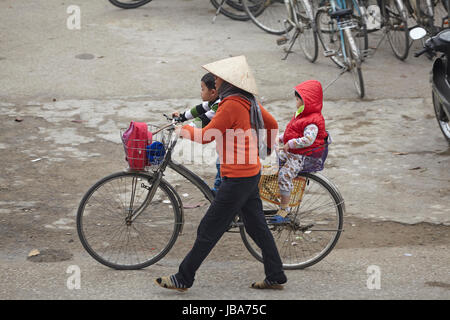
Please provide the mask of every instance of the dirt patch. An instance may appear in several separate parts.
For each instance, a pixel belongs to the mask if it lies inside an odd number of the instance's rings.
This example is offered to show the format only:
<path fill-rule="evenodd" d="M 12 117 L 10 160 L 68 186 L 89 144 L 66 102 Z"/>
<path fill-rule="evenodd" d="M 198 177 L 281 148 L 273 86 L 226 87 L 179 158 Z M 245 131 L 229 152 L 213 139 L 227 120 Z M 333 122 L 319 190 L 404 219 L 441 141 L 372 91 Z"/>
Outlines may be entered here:
<path fill-rule="evenodd" d="M 444 288 L 448 290 L 450 290 L 450 283 L 447 283 L 436 281 L 432 282 L 426 282 L 425 284 L 432 287 L 437 287 Z"/>
<path fill-rule="evenodd" d="M 36 250 L 36 252 L 32 253 L 33 255 L 27 257 L 27 261 L 28 260 L 32 262 L 57 262 L 64 261 L 72 259 L 73 255 L 73 254 L 64 250 L 58 249 L 45 249 L 41 250 Z"/>
<path fill-rule="evenodd" d="M 351 217 L 352 218 L 344 218 L 344 231 L 341 235 L 336 248 L 366 248 L 411 246 L 440 245 L 450 243 L 450 226 L 437 225 L 426 223 L 413 224 L 411 225 L 388 221 L 383 221 L 379 222 L 370 220 Z"/>

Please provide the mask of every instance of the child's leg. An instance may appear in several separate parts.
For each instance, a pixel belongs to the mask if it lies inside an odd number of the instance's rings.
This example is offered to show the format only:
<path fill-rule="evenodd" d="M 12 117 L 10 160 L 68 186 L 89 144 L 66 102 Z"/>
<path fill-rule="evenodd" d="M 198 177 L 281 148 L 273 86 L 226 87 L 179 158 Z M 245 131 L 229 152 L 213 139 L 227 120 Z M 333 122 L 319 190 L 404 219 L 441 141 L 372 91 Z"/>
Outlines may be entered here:
<path fill-rule="evenodd" d="M 303 156 L 294 154 L 290 154 L 287 156 L 287 160 L 284 165 L 280 170 L 278 179 L 280 191 L 281 203 L 280 205 L 281 209 L 285 209 L 289 206 L 290 197 L 293 187 L 293 179 L 297 177 L 298 173 L 302 170 L 303 164 Z"/>

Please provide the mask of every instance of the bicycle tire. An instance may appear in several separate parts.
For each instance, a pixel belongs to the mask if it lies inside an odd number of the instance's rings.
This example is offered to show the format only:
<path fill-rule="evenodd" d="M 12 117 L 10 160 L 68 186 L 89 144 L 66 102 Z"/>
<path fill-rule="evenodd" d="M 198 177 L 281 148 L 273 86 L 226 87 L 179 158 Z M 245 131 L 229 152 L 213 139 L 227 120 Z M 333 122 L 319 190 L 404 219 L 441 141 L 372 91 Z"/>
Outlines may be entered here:
<path fill-rule="evenodd" d="M 299 39 L 300 46 L 306 58 L 312 63 L 316 62 L 318 55 L 318 43 L 317 32 L 315 24 L 314 17 L 311 5 L 307 11 L 307 5 L 304 0 L 300 0 L 295 3 L 297 3 L 297 10 L 299 19 L 302 23 L 304 28 L 302 33 L 300 34 Z"/>
<path fill-rule="evenodd" d="M 141 172 L 117 172 L 101 179 L 90 188 L 81 200 L 77 214 L 77 232 L 83 247 L 95 260 L 108 267 L 119 270 L 134 270 L 148 267 L 163 258 L 170 250 L 176 241 L 183 224 L 181 202 L 174 192 L 175 192 L 165 180 L 161 180 L 156 193 L 151 203 L 145 203 L 148 198 L 149 189 L 153 179 L 152 175 Z M 136 207 L 140 210 L 145 210 L 133 222 L 128 225 L 126 219 L 126 214 Z M 130 248 L 132 253 L 118 251 L 121 247 Z M 149 217 L 147 211 L 160 210 Z M 135 187 L 130 189 L 129 183 L 130 178 Z M 163 195 L 167 200 L 160 200 Z M 164 208 L 167 214 L 161 213 Z M 141 183 L 139 191 L 137 183 Z M 143 260 L 138 254 L 144 255 Z M 116 260 L 112 261 L 115 254 Z M 117 234 L 119 239 L 114 238 Z M 141 232 L 144 228 L 146 232 Z M 128 260 L 127 264 L 123 260 Z"/>
<path fill-rule="evenodd" d="M 291 236 L 289 232 L 287 238 L 280 238 L 286 230 L 293 227 L 289 225 L 277 225 L 269 222 L 269 228 L 274 236 L 283 264 L 283 269 L 288 270 L 303 269 L 311 266 L 317 263 L 326 257 L 332 250 L 335 246 L 341 234 L 343 225 L 343 216 L 345 212 L 345 207 L 343 199 L 338 190 L 329 180 L 320 174 L 316 173 L 302 173 L 298 175 L 304 177 L 308 180 L 302 202 L 297 210 L 307 209 L 309 204 L 305 205 L 306 199 L 312 199 L 314 193 L 319 191 L 314 186 L 310 188 L 312 180 L 330 197 L 331 205 L 336 209 L 335 213 L 337 221 L 332 232 L 335 232 L 319 253 L 312 256 L 303 261 L 300 261 L 307 249 L 305 245 L 307 241 L 317 241 L 322 237 L 319 235 L 315 238 L 308 236 L 314 231 L 320 233 L 320 229 L 316 230 L 309 228 L 304 230 L 302 234 L 298 233 Z M 243 242 L 248 251 L 259 261 L 263 261 L 262 255 L 258 247 L 250 238 L 245 231 L 245 227 L 241 226 L 240 231 Z M 303 214 L 317 210 L 317 218 L 320 214 L 319 210 L 325 209 L 326 205 L 324 204 L 316 208 L 305 210 Z M 265 210 L 266 220 L 277 210 Z M 327 220 L 317 221 L 317 224 L 324 226 Z M 294 251 L 295 257 L 293 261 L 290 255 Z M 302 244 L 294 243 L 295 241 L 302 242 Z M 295 229 L 294 233 L 299 231 Z M 325 232 L 326 228 L 321 231 Z M 297 219 L 296 215 L 293 219 Z M 305 214 L 304 218 L 308 217 Z"/>
<path fill-rule="evenodd" d="M 398 3 L 391 0 L 384 3 L 383 9 L 383 14 L 388 41 L 394 54 L 399 60 L 403 61 L 408 57 L 409 49 L 409 39 L 406 8 L 399 8 Z M 394 36 L 395 31 L 391 31 L 397 28 L 399 33 Z M 400 21 L 399 27 L 394 25 Z M 398 38 L 398 42 L 393 39 Z M 395 6 L 391 6 L 393 2 Z M 397 11 L 397 13 L 393 11 Z"/>
<path fill-rule="evenodd" d="M 324 8 L 320 8 L 316 13 L 315 18 L 315 23 L 317 31 L 318 38 L 321 44 L 324 51 L 332 51 L 336 53 L 329 58 L 340 68 L 344 68 L 345 66 L 342 51 L 341 39 L 340 37 L 339 30 L 337 30 L 337 21 L 330 18 L 328 10 Z"/>
<path fill-rule="evenodd" d="M 229 18 L 239 21 L 246 21 L 251 20 L 244 8 L 240 0 L 226 0 L 226 6 L 221 6 L 220 12 Z M 251 11 L 257 16 L 262 12 L 263 7 L 262 3 L 256 3 L 258 4 L 251 7 Z M 222 2 L 221 0 L 209 0 L 215 8 L 218 9 Z"/>
<path fill-rule="evenodd" d="M 140 0 L 132 1 L 134 0 L 129 1 L 111 0 L 109 0 L 110 3 L 120 8 L 125 9 L 134 9 L 144 5 L 152 1 L 153 0 Z"/>
<path fill-rule="evenodd" d="M 352 75 L 354 84 L 357 91 L 358 95 L 361 99 L 365 96 L 365 89 L 364 84 L 361 67 L 361 59 L 359 49 L 356 45 L 354 39 L 349 39 L 348 33 L 345 33 L 346 37 L 346 45 L 347 57 L 349 57 L 351 65 L 350 71 Z M 352 37 L 351 33 L 349 37 Z M 353 42 L 353 44 L 350 43 Z"/>
<path fill-rule="evenodd" d="M 285 25 L 284 21 L 287 16 L 286 5 L 285 7 L 284 1 L 276 0 L 241 0 L 247 14 L 254 23 L 261 29 L 271 34 L 277 35 L 281 35 L 286 33 L 294 28 L 290 25 Z M 261 11 L 258 15 L 254 14 L 251 9 L 251 5 L 258 5 L 258 7 Z"/>

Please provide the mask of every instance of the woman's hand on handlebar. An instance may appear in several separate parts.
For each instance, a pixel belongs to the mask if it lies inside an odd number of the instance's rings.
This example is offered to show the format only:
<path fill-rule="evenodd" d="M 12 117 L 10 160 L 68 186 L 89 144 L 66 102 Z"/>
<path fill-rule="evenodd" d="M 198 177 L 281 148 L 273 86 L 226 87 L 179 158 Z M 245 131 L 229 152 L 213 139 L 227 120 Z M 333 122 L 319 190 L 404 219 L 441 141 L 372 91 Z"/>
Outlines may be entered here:
<path fill-rule="evenodd" d="M 177 125 L 176 127 L 175 125 L 175 131 L 174 129 L 175 134 L 179 137 L 182 137 L 182 133 L 181 131 L 183 130 L 181 125 Z"/>

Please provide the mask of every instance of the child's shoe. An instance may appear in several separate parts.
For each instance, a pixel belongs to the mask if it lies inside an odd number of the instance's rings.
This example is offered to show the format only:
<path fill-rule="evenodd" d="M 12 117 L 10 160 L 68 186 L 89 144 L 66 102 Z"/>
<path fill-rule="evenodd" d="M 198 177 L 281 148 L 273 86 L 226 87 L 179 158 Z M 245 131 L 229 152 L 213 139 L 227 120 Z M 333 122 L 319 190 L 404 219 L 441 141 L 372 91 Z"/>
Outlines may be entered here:
<path fill-rule="evenodd" d="M 277 211 L 276 215 L 281 216 L 283 218 L 284 218 L 290 213 L 288 209 L 286 208 L 281 208 Z"/>
<path fill-rule="evenodd" d="M 271 219 L 272 222 L 275 223 L 283 223 L 290 222 L 289 216 L 288 216 L 290 212 L 285 208 L 280 208 L 277 212 Z"/>

